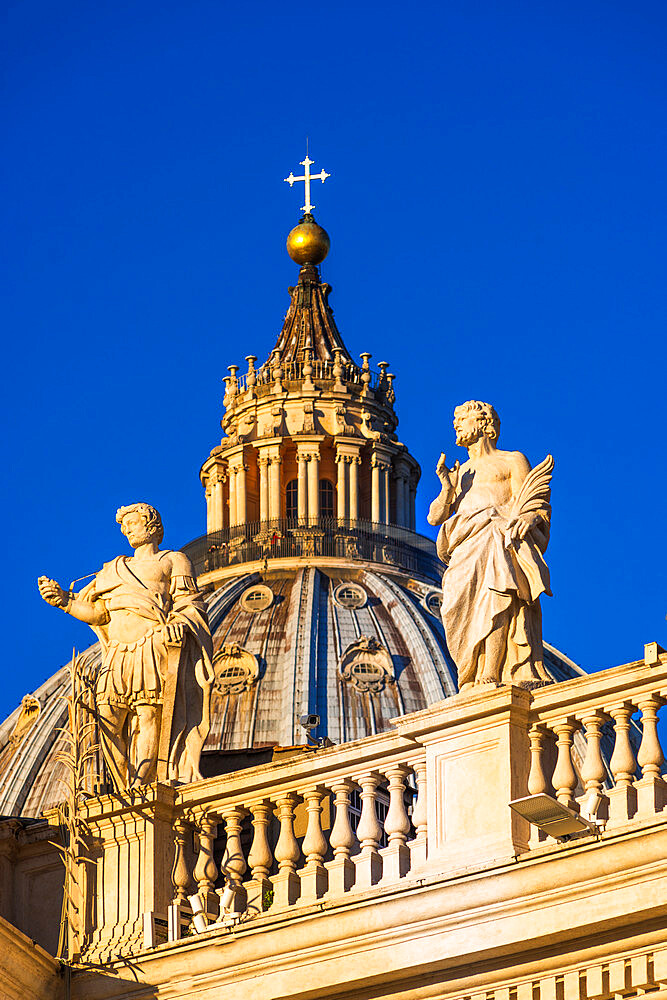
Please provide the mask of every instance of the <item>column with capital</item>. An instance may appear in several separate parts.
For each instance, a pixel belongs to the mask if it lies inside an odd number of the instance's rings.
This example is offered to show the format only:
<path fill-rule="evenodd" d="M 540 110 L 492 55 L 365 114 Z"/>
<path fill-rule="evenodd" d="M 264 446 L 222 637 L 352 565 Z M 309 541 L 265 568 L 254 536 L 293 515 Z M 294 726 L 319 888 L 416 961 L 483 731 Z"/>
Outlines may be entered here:
<path fill-rule="evenodd" d="M 337 513 L 338 521 L 344 521 L 347 517 L 347 485 L 349 462 L 350 456 L 340 453 L 336 455 L 337 471 Z"/>
<path fill-rule="evenodd" d="M 381 489 L 380 462 L 377 455 L 373 454 L 371 462 L 372 469 L 371 490 L 371 520 L 375 523 L 379 523 L 381 519 Z"/>
<path fill-rule="evenodd" d="M 408 527 L 414 532 L 416 527 L 415 508 L 415 504 L 417 484 L 417 480 L 414 474 L 410 477 L 408 491 L 409 498 L 408 511 L 409 519 Z"/>
<path fill-rule="evenodd" d="M 258 459 L 259 473 L 259 489 L 260 511 L 260 522 L 264 523 L 268 521 L 269 515 L 269 460 L 267 456 L 260 454 Z"/>
<path fill-rule="evenodd" d="M 361 459 L 358 455 L 352 457 L 349 467 L 349 517 L 351 522 L 357 522 L 359 515 L 358 492 L 358 471 L 361 463 Z"/>
<path fill-rule="evenodd" d="M 236 499 L 236 510 L 237 524 L 241 525 L 245 524 L 247 519 L 246 500 L 246 479 L 247 467 L 242 461 L 237 470 Z"/>
<path fill-rule="evenodd" d="M 319 516 L 319 467 L 320 459 L 319 448 L 312 450 L 309 455 L 308 478 L 308 517 L 311 523 L 315 524 Z"/>
<path fill-rule="evenodd" d="M 281 458 L 279 454 L 274 454 L 271 456 L 269 480 L 269 519 L 276 522 L 280 517 L 280 472 Z"/>
<path fill-rule="evenodd" d="M 307 473 L 308 469 L 307 456 L 301 452 L 297 452 L 298 473 L 297 490 L 297 511 L 299 522 L 303 523 L 307 517 L 308 509 L 308 486 Z"/>
<path fill-rule="evenodd" d="M 229 521 L 230 527 L 236 526 L 238 524 L 237 515 L 236 488 L 237 480 L 237 467 L 233 466 L 229 466 Z"/>
<path fill-rule="evenodd" d="M 213 519 L 215 526 L 214 530 L 221 531 L 224 527 L 224 484 L 226 480 L 226 476 L 222 472 L 218 471 L 213 488 L 213 496 L 212 500 L 213 514 Z"/>
<path fill-rule="evenodd" d="M 399 457 L 395 462 L 394 466 L 395 476 L 395 487 L 396 523 L 403 527 L 409 527 L 409 468 L 404 459 Z"/>
<path fill-rule="evenodd" d="M 212 482 L 210 476 L 205 487 L 206 511 L 207 534 L 211 533 L 215 530 L 214 525 L 212 495 Z"/>
<path fill-rule="evenodd" d="M 406 527 L 405 490 L 405 476 L 403 472 L 398 472 L 395 481 L 396 485 L 395 489 L 396 501 L 396 521 L 399 526 Z"/>
<path fill-rule="evenodd" d="M 390 524 L 390 472 L 391 466 L 389 462 L 384 462 L 382 467 L 383 481 L 383 519 L 385 524 Z"/>

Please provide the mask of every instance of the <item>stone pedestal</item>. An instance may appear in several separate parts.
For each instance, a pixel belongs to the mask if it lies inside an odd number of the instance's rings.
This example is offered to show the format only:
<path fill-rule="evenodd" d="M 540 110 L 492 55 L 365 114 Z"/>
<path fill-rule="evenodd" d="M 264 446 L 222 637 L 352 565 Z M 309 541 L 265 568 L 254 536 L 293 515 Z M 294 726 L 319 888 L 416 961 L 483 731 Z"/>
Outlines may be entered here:
<path fill-rule="evenodd" d="M 487 688 L 479 687 L 394 723 L 400 734 L 414 740 L 426 748 L 428 799 L 428 828 L 426 870 L 443 871 L 479 865 L 515 856 L 529 850 L 529 823 L 508 807 L 511 800 L 526 795 L 530 756 L 528 733 L 529 691 L 515 687 Z"/>
<path fill-rule="evenodd" d="M 82 812 L 89 826 L 90 857 L 96 864 L 84 866 L 88 874 L 86 893 L 88 901 L 84 932 L 88 944 L 83 957 L 90 961 L 107 959 L 117 954 L 128 954 L 143 947 L 146 914 L 153 915 L 153 923 L 161 930 L 166 924 L 173 893 L 171 874 L 174 857 L 174 834 L 173 829 L 175 788 L 157 783 L 120 796 L 107 795 L 88 800 Z"/>

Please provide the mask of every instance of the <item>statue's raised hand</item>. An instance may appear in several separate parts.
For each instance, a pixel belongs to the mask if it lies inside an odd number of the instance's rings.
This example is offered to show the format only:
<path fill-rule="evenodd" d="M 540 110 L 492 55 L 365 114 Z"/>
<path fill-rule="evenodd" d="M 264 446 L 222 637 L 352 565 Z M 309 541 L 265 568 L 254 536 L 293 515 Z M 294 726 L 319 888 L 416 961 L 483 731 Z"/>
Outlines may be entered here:
<path fill-rule="evenodd" d="M 57 607 L 64 607 L 68 602 L 69 598 L 69 594 L 62 589 L 60 585 L 56 581 L 45 576 L 38 577 L 38 585 L 40 594 L 45 601 L 51 605 Z"/>
<path fill-rule="evenodd" d="M 446 467 L 446 455 L 442 453 L 436 467 L 436 474 L 444 487 L 453 490 L 457 489 L 459 477 L 459 463 L 457 459 L 454 464 L 451 470 Z"/>

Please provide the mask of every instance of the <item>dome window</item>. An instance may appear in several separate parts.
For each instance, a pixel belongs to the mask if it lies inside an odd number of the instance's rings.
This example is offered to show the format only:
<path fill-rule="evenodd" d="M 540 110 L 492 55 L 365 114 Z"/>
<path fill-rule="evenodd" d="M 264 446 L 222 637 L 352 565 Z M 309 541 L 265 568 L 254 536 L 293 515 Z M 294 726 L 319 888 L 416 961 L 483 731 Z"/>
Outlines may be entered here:
<path fill-rule="evenodd" d="M 322 479 L 319 483 L 319 500 L 320 516 L 323 518 L 333 518 L 335 513 L 334 500 L 334 488 L 333 483 L 328 480 Z"/>
<path fill-rule="evenodd" d="M 377 682 L 383 678 L 383 672 L 380 666 L 377 664 L 362 661 L 354 664 L 350 671 L 351 676 L 355 681 L 364 683 L 373 682 Z"/>
<path fill-rule="evenodd" d="M 433 590 L 425 595 L 422 602 L 424 607 L 436 618 L 440 619 L 441 615 L 442 597 L 442 592 L 435 590 Z"/>
<path fill-rule="evenodd" d="M 253 613 L 264 611 L 272 605 L 274 599 L 274 595 L 272 591 L 268 586 L 262 585 L 257 585 L 246 590 L 242 595 L 239 603 L 244 610 Z"/>
<path fill-rule="evenodd" d="M 363 587 L 355 583 L 346 583 L 338 586 L 334 592 L 334 599 L 339 606 L 348 609 L 358 609 L 364 606 L 367 601 L 367 594 Z"/>
<path fill-rule="evenodd" d="M 395 683 L 393 661 L 389 651 L 374 637 L 362 636 L 357 640 L 349 645 L 342 656 L 339 669 L 340 678 L 361 692 L 380 693 L 386 685 Z"/>
<path fill-rule="evenodd" d="M 220 651 L 213 656 L 213 664 L 215 675 L 214 687 L 220 694 L 237 694 L 250 689 L 257 681 L 259 674 L 259 664 L 256 656 L 236 643 L 230 643 L 224 645 Z"/>
<path fill-rule="evenodd" d="M 287 519 L 296 519 L 298 516 L 298 480 L 294 479 L 287 484 L 286 491 L 286 515 Z"/>

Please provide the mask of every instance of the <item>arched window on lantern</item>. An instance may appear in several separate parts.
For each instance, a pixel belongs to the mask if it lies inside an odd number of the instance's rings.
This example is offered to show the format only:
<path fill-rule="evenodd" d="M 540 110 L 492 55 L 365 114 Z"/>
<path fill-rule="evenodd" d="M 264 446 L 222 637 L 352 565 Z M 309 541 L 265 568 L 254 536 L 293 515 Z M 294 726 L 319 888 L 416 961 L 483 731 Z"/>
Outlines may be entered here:
<path fill-rule="evenodd" d="M 319 483 L 319 502 L 320 516 L 323 518 L 333 518 L 335 514 L 334 487 L 333 483 L 328 480 L 321 479 Z"/>
<path fill-rule="evenodd" d="M 287 484 L 286 491 L 286 515 L 287 519 L 296 519 L 298 516 L 298 480 L 294 479 Z"/>

